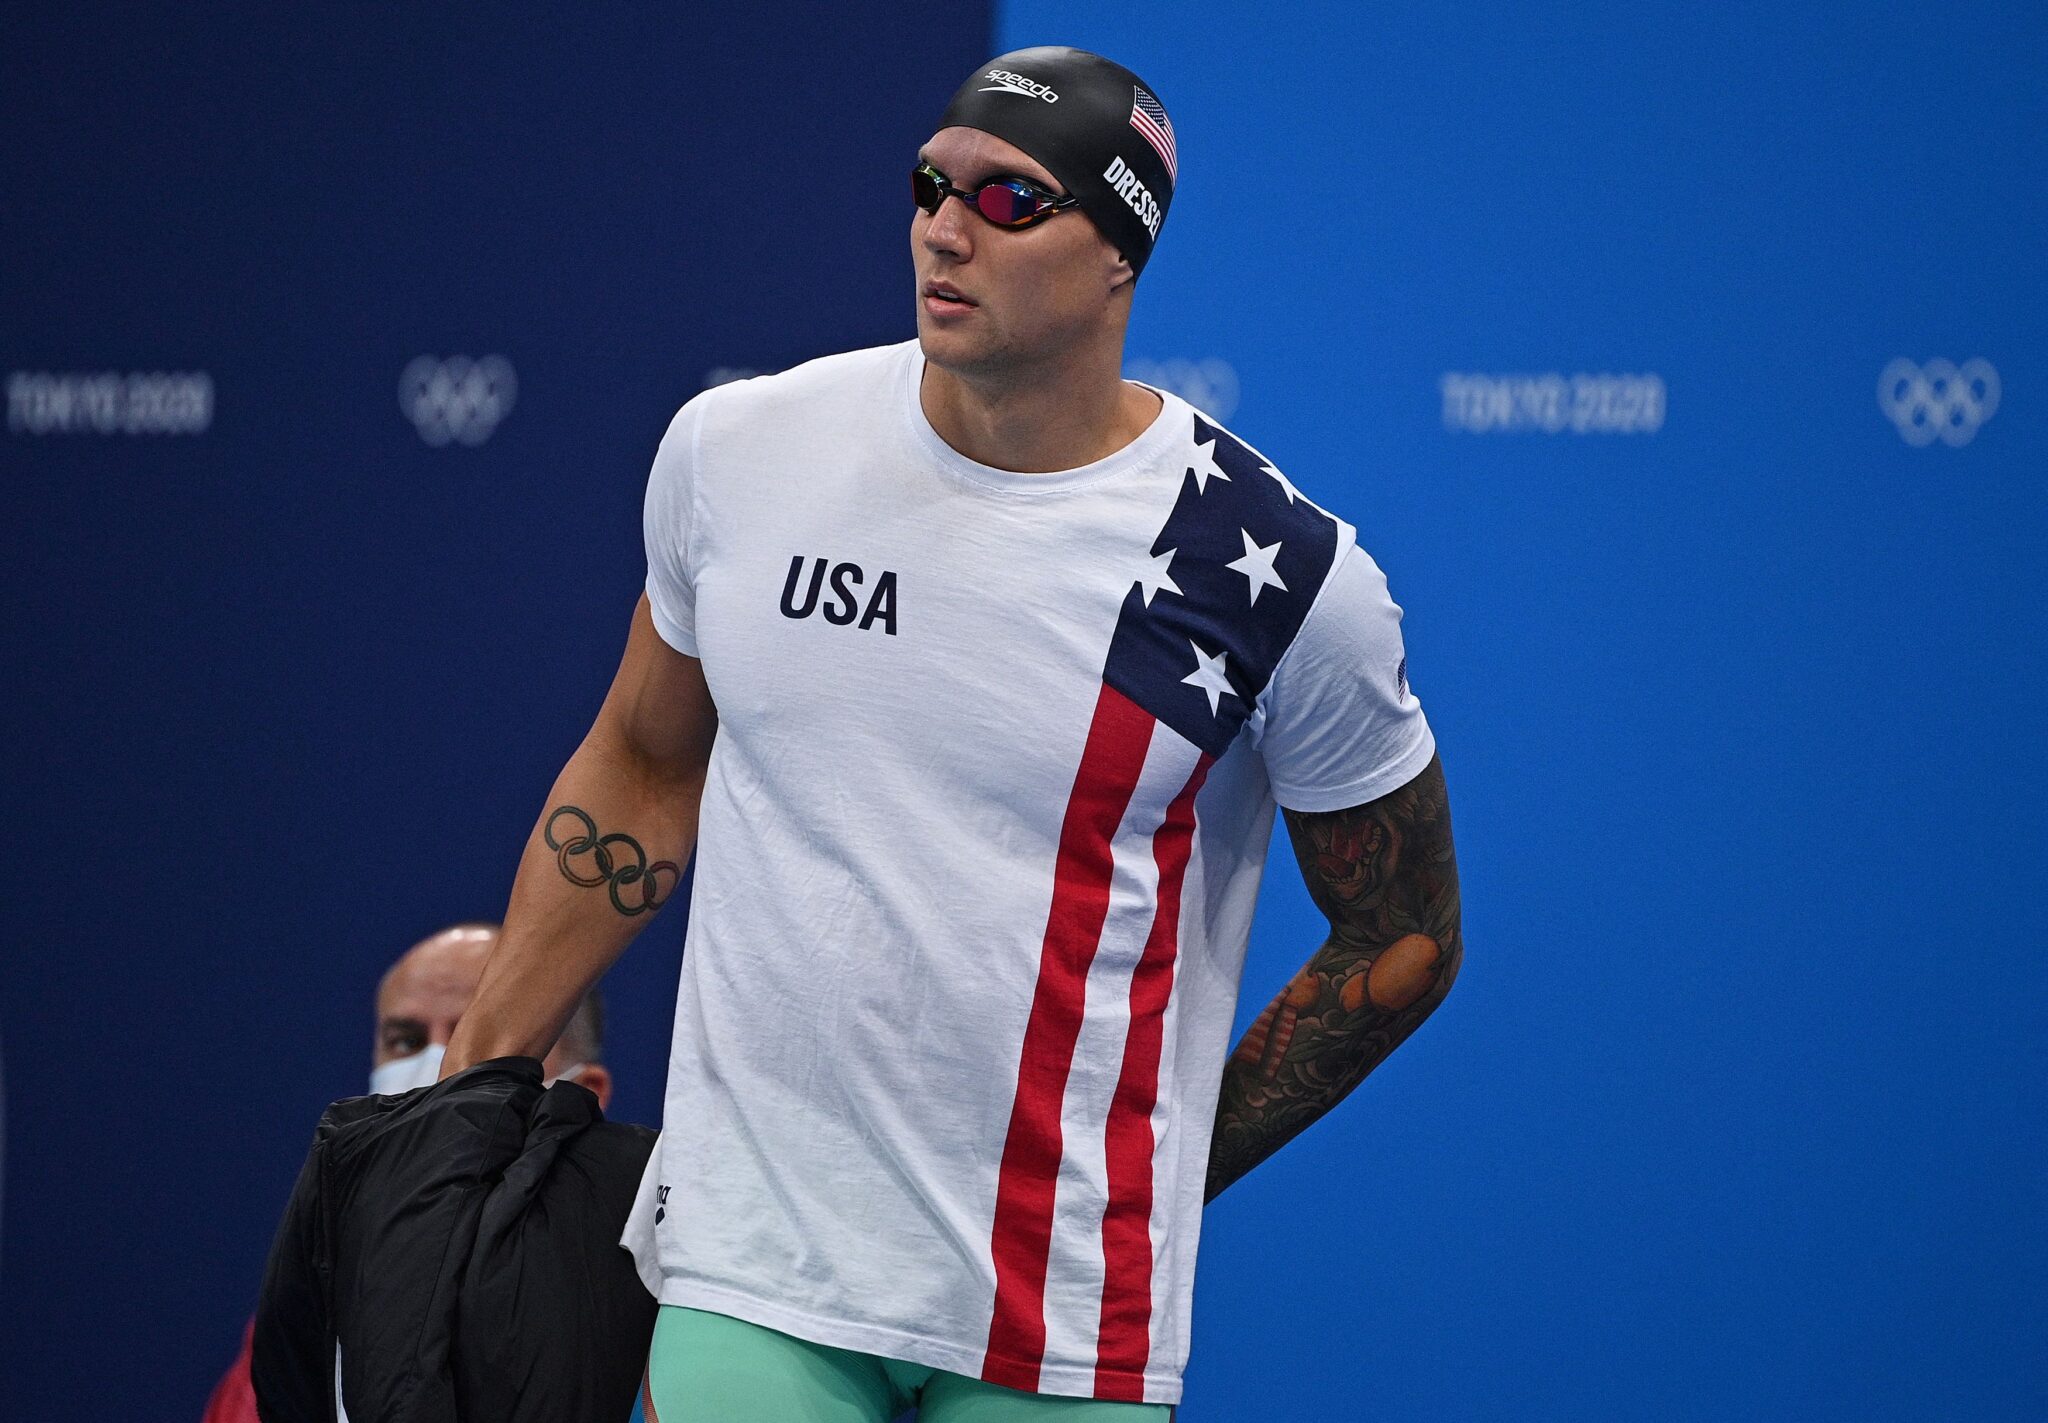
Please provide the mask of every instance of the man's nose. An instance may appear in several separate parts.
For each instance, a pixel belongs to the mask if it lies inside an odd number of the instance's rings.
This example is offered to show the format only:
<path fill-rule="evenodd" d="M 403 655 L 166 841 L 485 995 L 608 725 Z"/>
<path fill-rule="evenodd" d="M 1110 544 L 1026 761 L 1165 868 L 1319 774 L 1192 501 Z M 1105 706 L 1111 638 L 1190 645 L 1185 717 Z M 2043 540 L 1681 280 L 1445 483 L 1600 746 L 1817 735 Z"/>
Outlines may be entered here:
<path fill-rule="evenodd" d="M 965 200 L 947 195 L 927 223 L 923 239 L 928 248 L 935 252 L 944 252 L 962 259 L 972 254 L 971 224 L 977 219 L 967 211 Z"/>

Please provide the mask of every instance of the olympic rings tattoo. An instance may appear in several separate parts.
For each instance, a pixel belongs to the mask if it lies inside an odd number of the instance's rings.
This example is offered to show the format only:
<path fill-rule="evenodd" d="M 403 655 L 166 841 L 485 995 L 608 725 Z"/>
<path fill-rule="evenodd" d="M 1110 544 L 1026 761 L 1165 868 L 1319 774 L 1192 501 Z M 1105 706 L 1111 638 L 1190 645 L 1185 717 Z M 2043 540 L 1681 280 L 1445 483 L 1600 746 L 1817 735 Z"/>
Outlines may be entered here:
<path fill-rule="evenodd" d="M 682 876 L 676 863 L 663 860 L 650 865 L 640 844 L 623 832 L 599 836 L 593 819 L 577 806 L 563 805 L 551 813 L 542 830 L 547 846 L 557 852 L 558 867 L 566 879 L 581 887 L 605 886 L 616 911 L 630 917 L 660 909 Z M 558 840 L 555 826 L 566 817 L 581 827 L 581 834 Z M 594 874 L 582 873 L 571 861 L 588 855 Z M 664 873 L 669 876 L 665 884 L 661 878 Z"/>

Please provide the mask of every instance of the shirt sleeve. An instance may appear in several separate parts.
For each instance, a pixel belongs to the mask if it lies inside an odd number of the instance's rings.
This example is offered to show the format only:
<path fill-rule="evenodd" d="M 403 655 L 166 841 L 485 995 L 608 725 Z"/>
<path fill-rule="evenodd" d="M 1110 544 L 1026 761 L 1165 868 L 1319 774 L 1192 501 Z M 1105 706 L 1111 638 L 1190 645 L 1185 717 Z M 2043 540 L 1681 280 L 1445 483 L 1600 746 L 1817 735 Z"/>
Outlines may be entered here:
<path fill-rule="evenodd" d="M 1260 699 L 1257 738 L 1277 803 L 1288 809 L 1307 812 L 1337 810 L 1371 801 L 1403 786 L 1426 768 L 1436 748 L 1420 703 L 1409 687 L 1401 628 L 1402 610 L 1391 598 L 1384 574 L 1368 554 L 1351 542 L 1345 549 Z"/>
<path fill-rule="evenodd" d="M 690 560 L 691 537 L 696 521 L 696 487 L 699 440 L 705 391 L 683 406 L 670 423 L 653 461 L 643 508 L 643 529 L 647 566 L 646 592 L 654 625 L 665 643 L 688 656 L 699 656 L 694 623 L 695 571 Z"/>

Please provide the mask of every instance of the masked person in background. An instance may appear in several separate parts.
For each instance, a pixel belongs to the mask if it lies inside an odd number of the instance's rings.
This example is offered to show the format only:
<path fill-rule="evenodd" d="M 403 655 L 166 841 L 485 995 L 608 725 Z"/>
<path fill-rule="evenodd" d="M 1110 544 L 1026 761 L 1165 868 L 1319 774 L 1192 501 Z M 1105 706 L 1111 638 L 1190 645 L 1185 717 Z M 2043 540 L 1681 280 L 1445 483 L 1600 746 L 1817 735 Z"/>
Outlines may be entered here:
<path fill-rule="evenodd" d="M 373 1094 L 396 1095 L 436 1082 L 448 1042 L 476 993 L 485 964 L 501 932 L 496 923 L 470 922 L 443 929 L 410 948 L 384 975 L 375 998 L 375 1030 L 369 1088 Z M 609 1105 L 613 1080 L 602 1058 L 603 1013 L 601 995 L 594 988 L 581 1002 L 543 1066 L 548 1081 L 571 1080 L 591 1090 L 602 1109 Z M 213 1390 L 202 1423 L 260 1423 L 250 1375 L 251 1331 L 246 1325 L 239 1354 Z"/>
<path fill-rule="evenodd" d="M 376 1001 L 377 1023 L 370 1088 L 373 1093 L 391 1095 L 430 1085 L 438 1079 L 445 1052 L 458 1022 L 476 995 L 484 965 L 499 939 L 499 925 L 479 922 L 450 926 L 413 947 L 392 966 L 380 984 Z M 593 1092 L 601 1109 L 609 1107 L 612 1088 L 610 1072 L 601 1062 L 602 1006 L 595 990 L 585 997 L 542 1065 L 548 1081 L 574 1080 Z"/>

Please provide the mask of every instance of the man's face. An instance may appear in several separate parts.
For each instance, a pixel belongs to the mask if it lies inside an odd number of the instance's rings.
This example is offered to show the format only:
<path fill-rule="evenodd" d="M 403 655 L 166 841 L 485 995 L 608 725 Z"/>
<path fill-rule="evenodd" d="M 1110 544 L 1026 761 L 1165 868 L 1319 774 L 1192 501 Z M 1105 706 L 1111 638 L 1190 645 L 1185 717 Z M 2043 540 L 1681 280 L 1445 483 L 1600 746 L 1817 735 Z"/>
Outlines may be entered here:
<path fill-rule="evenodd" d="M 387 974 L 377 993 L 373 1066 L 414 1055 L 434 1044 L 446 1047 L 461 1017 L 475 997 L 486 961 L 498 938 L 495 930 L 477 927 L 447 929 L 413 947 Z M 543 1062 L 546 1075 L 551 1078 L 576 1065 L 558 1044 Z"/>
<path fill-rule="evenodd" d="M 1130 275 L 1115 250 L 1079 208 L 1068 209 L 1022 229 L 1003 229 L 985 220 L 962 200 L 947 197 L 935 215 L 914 210 L 911 231 L 919 340 L 930 362 L 963 374 L 987 376 L 1058 363 L 1062 353 L 1097 340 L 1114 304 L 1124 299 Z M 920 149 L 920 159 L 944 174 L 951 187 L 972 190 L 991 178 L 1021 176 L 1058 195 L 1066 192 L 1050 173 L 1014 145 L 980 130 L 957 126 L 940 130 Z M 934 300 L 933 284 L 950 285 L 967 304 Z"/>
<path fill-rule="evenodd" d="M 410 1057 L 436 1042 L 445 1048 L 475 993 L 497 935 L 486 929 L 451 929 L 414 945 L 391 969 L 377 990 L 377 1045 L 370 1065 L 380 1067 L 396 1058 Z"/>

